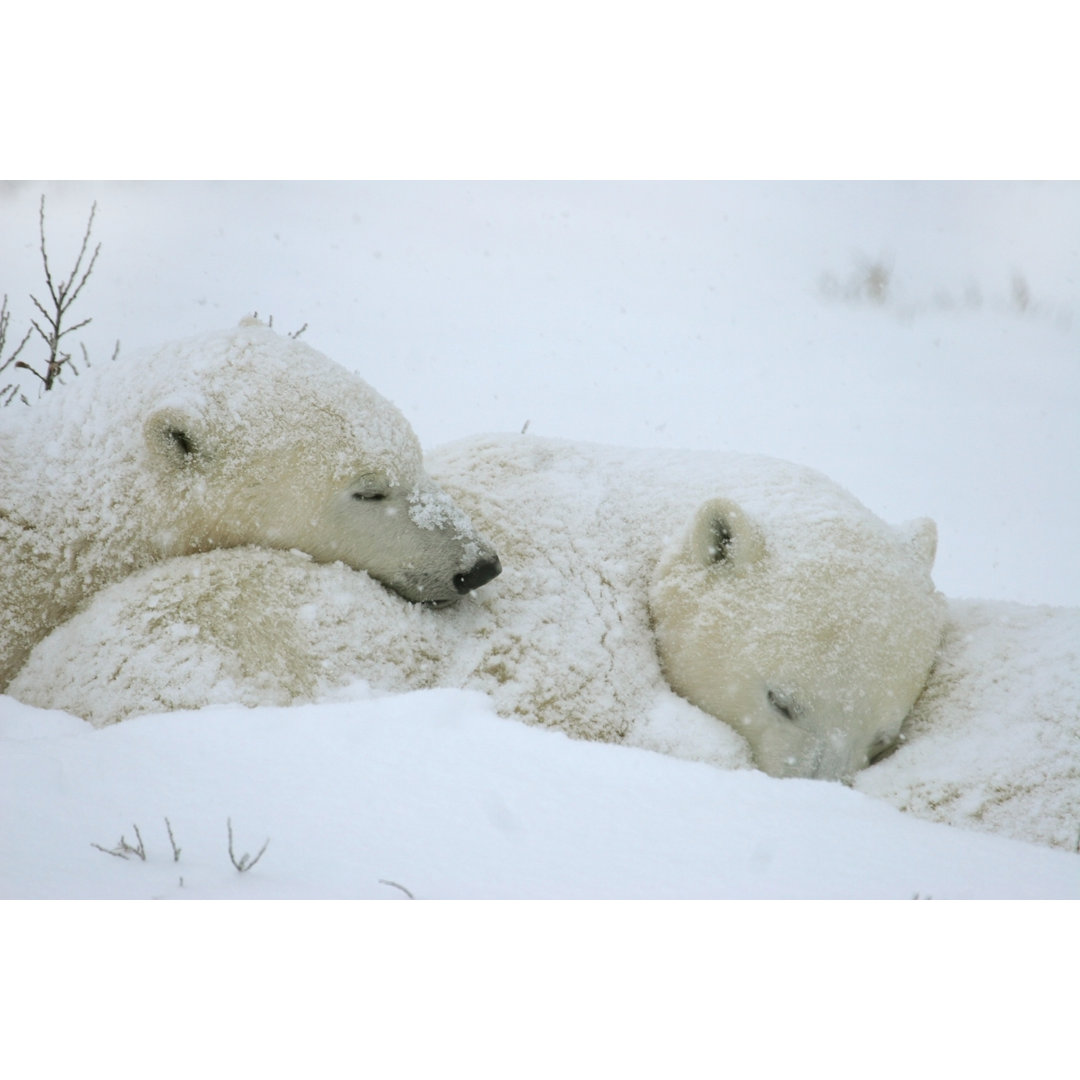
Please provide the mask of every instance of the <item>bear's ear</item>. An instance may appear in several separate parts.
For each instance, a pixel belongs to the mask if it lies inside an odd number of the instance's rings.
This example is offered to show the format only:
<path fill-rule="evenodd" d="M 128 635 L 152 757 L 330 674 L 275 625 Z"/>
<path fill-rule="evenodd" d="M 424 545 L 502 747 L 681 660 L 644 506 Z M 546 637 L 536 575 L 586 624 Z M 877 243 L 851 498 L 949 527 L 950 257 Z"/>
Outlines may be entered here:
<path fill-rule="evenodd" d="M 931 518 L 921 518 L 907 523 L 900 527 L 902 536 L 919 561 L 928 569 L 932 568 L 936 556 L 938 537 L 936 524 Z"/>
<path fill-rule="evenodd" d="M 697 510 L 691 528 L 690 545 L 693 556 L 703 566 L 723 565 L 734 568 L 747 566 L 760 559 L 764 552 L 764 540 L 760 529 L 737 504 L 727 498 L 715 498 L 707 501 Z"/>
<path fill-rule="evenodd" d="M 193 409 L 176 406 L 167 406 L 155 410 L 146 420 L 143 428 L 144 438 L 151 453 L 175 467 L 192 467 L 205 461 L 209 455 L 204 429 L 200 416 Z"/>

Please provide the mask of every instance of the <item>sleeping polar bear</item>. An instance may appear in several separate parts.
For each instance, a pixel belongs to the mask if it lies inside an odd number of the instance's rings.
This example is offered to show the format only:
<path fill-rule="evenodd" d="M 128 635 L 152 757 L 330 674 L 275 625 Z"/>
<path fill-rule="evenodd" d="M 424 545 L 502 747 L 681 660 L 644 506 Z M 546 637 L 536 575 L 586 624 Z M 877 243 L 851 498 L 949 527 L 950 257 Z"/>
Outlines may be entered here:
<path fill-rule="evenodd" d="M 0 437 L 0 692 L 37 642 L 103 588 L 150 564 L 170 557 L 245 545 L 302 550 L 320 562 L 340 561 L 374 576 L 410 600 L 449 604 L 499 573 L 498 555 L 425 473 L 419 441 L 401 412 L 356 375 L 305 345 L 247 319 L 237 328 L 176 342 L 103 365 L 22 411 Z"/>

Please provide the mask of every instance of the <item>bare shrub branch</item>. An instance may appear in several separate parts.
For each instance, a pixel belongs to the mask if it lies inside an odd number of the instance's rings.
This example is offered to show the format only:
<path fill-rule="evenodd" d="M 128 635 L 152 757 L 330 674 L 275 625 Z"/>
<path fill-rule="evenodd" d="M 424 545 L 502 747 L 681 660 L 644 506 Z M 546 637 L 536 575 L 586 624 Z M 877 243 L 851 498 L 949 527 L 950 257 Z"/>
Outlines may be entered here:
<path fill-rule="evenodd" d="M 68 335 L 87 326 L 93 320 L 89 317 L 67 326 L 71 308 L 91 276 L 101 249 L 100 242 L 90 251 L 93 226 L 97 205 L 93 203 L 74 267 L 66 277 L 56 279 L 50 264 L 45 233 L 45 195 L 41 196 L 39 210 L 39 247 L 49 299 L 44 303 L 31 293 L 30 298 L 41 319 L 31 319 L 31 327 L 15 352 L 0 365 L 0 371 L 14 360 L 14 368 L 28 371 L 39 380 L 44 391 L 51 390 L 56 382 L 62 382 L 65 365 L 78 375 L 78 370 L 71 361 L 71 354 L 62 350 L 63 339 Z M 42 371 L 27 361 L 16 358 L 35 330 L 49 351 Z M 83 346 L 84 360 L 89 367 L 89 358 Z M 0 342 L 0 358 L 4 352 Z"/>
<path fill-rule="evenodd" d="M 4 357 L 6 346 L 8 328 L 10 323 L 10 312 L 8 306 L 8 296 L 4 294 L 0 303 L 0 373 L 16 362 L 18 357 L 31 335 L 32 329 L 28 330 L 19 344 L 9 356 Z M 10 383 L 0 389 L 0 394 L 11 392 L 4 404 L 8 404 L 18 390 L 18 386 Z"/>
<path fill-rule="evenodd" d="M 228 851 L 231 862 L 238 871 L 242 873 L 252 868 L 259 860 L 269 845 L 269 837 L 264 843 L 262 847 L 254 857 L 246 853 L 237 858 L 234 851 L 233 832 L 230 817 L 227 821 L 228 837 Z"/>
<path fill-rule="evenodd" d="M 108 849 L 101 845 L 94 842 L 91 842 L 90 846 L 104 853 L 121 858 L 126 859 L 128 858 L 128 854 L 123 850 L 119 846 L 113 849 Z"/>
<path fill-rule="evenodd" d="M 179 862 L 182 849 L 177 845 L 169 819 L 166 817 L 164 819 L 168 834 L 170 843 L 172 849 L 174 862 Z"/>
<path fill-rule="evenodd" d="M 96 843 L 91 843 L 92 847 L 107 854 L 126 859 L 133 855 L 137 856 L 142 861 L 146 862 L 146 852 L 144 843 L 137 825 L 132 824 L 137 841 L 136 845 L 130 845 L 122 834 L 116 846 L 112 849 L 108 849 Z"/>

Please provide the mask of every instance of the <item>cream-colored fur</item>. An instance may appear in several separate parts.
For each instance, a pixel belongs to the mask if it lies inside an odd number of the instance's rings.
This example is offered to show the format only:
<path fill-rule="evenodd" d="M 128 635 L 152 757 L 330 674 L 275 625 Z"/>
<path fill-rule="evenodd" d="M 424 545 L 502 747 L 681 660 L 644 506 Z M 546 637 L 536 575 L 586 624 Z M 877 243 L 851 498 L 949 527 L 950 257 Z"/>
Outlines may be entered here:
<path fill-rule="evenodd" d="M 418 441 L 402 413 L 357 377 L 309 347 L 248 321 L 237 329 L 176 343 L 96 367 L 22 411 L 6 438 L 0 483 L 0 690 L 8 683 L 35 644 L 100 589 L 157 560 L 243 544 L 304 551 L 320 562 L 340 561 L 374 575 L 411 600 L 442 603 L 458 599 L 461 576 L 495 555 L 464 515 L 425 474 Z"/>
<path fill-rule="evenodd" d="M 848 777 L 894 747 L 903 722 L 924 687 L 941 638 L 945 604 L 930 580 L 937 530 L 928 519 L 914 524 L 908 533 L 898 533 L 867 513 L 825 512 L 791 532 L 759 524 L 728 499 L 708 500 L 697 512 L 685 538 L 670 549 L 658 567 L 650 597 L 660 655 L 671 686 L 692 702 L 735 727 L 748 739 L 759 767 L 773 776 Z M 799 508 L 791 507 L 792 519 L 799 521 Z"/>
<path fill-rule="evenodd" d="M 505 565 L 503 575 L 448 610 L 418 610 L 364 576 L 278 553 L 222 552 L 173 560 L 116 585 L 37 650 L 11 690 L 31 703 L 67 708 L 101 723 L 135 712 L 238 700 L 252 704 L 309 700 L 362 678 L 378 689 L 455 685 L 485 691 L 502 714 L 585 738 L 628 743 L 724 765 L 748 764 L 745 736 L 763 768 L 781 774 L 838 777 L 865 765 L 876 741 L 891 740 L 924 683 L 941 630 L 942 603 L 929 578 L 934 527 L 895 531 L 821 474 L 789 463 L 742 455 L 630 450 L 519 436 L 474 438 L 438 450 L 427 462 L 432 475 L 491 539 Z M 171 678 L 169 652 L 183 659 L 185 678 Z M 664 672 L 685 700 L 672 695 Z"/>

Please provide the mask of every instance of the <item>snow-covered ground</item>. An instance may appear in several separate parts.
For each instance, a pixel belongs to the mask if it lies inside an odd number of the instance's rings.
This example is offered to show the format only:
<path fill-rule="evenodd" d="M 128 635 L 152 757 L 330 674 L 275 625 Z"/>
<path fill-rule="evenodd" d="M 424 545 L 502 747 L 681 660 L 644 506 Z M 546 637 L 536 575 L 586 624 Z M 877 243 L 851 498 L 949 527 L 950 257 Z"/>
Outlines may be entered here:
<path fill-rule="evenodd" d="M 1038 724 L 1059 700 L 1054 739 L 1076 747 L 1076 651 L 1061 643 L 1061 618 L 1045 612 L 1048 636 L 1006 604 L 1080 606 L 1078 467 L 1080 460 L 1080 187 L 1074 184 L 18 184 L 0 186 L 0 246 L 14 334 L 31 316 L 27 292 L 40 293 L 36 203 L 44 190 L 53 266 L 69 265 L 94 200 L 101 259 L 76 309 L 95 320 L 81 334 L 94 364 L 105 364 L 117 338 L 123 351 L 232 324 L 254 310 L 356 371 L 403 408 L 427 448 L 476 431 L 521 431 L 635 446 L 735 449 L 791 458 L 829 473 L 888 521 L 932 515 L 941 530 L 935 581 L 948 596 L 1003 604 L 976 619 L 980 644 L 956 655 L 1015 663 L 1037 709 L 1028 716 L 1008 693 L 1012 669 L 968 681 L 1005 708 L 973 718 L 974 734 L 993 743 L 991 784 L 1010 760 L 1038 769 Z M 1055 836 L 1010 833 L 990 808 L 940 819 L 903 764 L 932 772 L 931 739 L 898 750 L 877 795 L 832 784 L 771 779 L 621 747 L 578 743 L 497 717 L 484 697 L 451 689 L 378 697 L 359 686 L 334 700 L 288 709 L 221 709 L 133 719 L 99 732 L 72 718 L 0 697 L 0 895 L 7 897 L 282 897 L 459 898 L 1080 897 L 1080 860 L 1068 847 L 1068 775 L 1056 777 Z M 1024 628 L 1025 656 L 995 642 L 998 616 Z M 258 865 L 239 874 L 228 859 L 228 820 L 237 857 L 271 841 Z M 146 860 L 105 852 L 139 829 Z M 963 730 L 954 711 L 946 749 L 963 759 Z M 911 813 L 887 803 L 908 780 Z M 1055 665 L 1040 681 L 1039 656 Z M 1011 777 L 1031 789 L 1040 776 Z"/>

